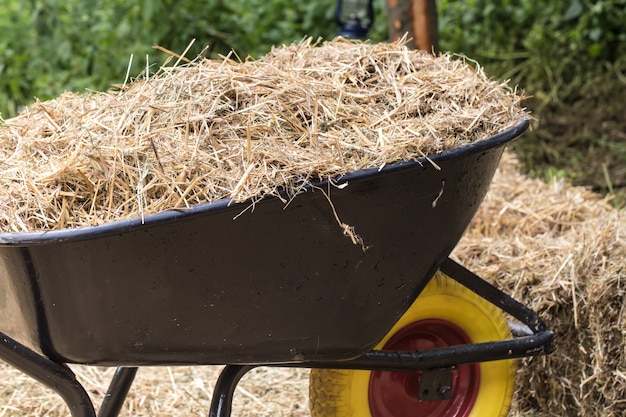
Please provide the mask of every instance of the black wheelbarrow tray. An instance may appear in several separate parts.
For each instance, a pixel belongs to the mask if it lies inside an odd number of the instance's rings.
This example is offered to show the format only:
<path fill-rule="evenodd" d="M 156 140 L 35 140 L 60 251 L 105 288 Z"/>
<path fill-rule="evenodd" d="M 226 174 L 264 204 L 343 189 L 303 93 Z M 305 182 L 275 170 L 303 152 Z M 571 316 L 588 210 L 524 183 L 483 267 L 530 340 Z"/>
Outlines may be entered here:
<path fill-rule="evenodd" d="M 458 416 L 444 409 L 473 409 L 488 371 L 475 365 L 550 352 L 552 335 L 536 314 L 448 258 L 484 198 L 506 143 L 524 132 L 529 122 L 525 120 L 490 138 L 413 161 L 394 163 L 380 169 L 365 169 L 312 185 L 286 205 L 277 197 L 235 204 L 227 200 L 91 227 L 43 232 L 0 234 L 0 358 L 59 392 L 74 416 L 94 416 L 93 403 L 66 364 L 104 365 L 118 368 L 98 415 L 117 416 L 139 365 L 227 365 L 217 383 L 209 415 L 229 416 L 233 390 L 243 374 L 255 366 L 285 366 L 315 368 L 310 384 L 342 394 L 341 387 L 326 370 L 341 370 L 336 374 L 345 379 L 359 370 L 369 371 L 364 394 L 372 417 L 415 415 L 386 404 L 387 391 L 406 397 L 392 400 L 425 410 L 438 407 L 445 411 L 416 413 L 431 416 Z M 502 314 L 524 331 L 501 340 L 479 340 L 454 320 L 464 316 L 469 324 L 493 321 Z M 454 301 L 448 305 L 439 293 L 416 320 L 406 319 L 412 308 L 419 309 L 425 287 L 436 280 L 434 292 L 472 290 L 461 297 L 487 305 L 483 318 Z M 313 415 L 347 415 L 335 412 L 339 405 L 321 401 L 312 385 L 311 403 Z M 339 220 L 353 229 L 362 242 L 356 244 L 339 225 Z"/>

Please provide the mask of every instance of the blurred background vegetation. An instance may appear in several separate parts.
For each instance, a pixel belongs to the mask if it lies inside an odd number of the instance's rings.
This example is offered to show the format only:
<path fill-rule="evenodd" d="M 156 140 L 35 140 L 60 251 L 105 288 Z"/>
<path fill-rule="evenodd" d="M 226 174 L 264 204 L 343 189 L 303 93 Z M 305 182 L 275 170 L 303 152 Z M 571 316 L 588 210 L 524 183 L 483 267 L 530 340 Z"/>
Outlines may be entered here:
<path fill-rule="evenodd" d="M 491 76 L 520 85 L 531 98 L 526 103 L 536 118 L 533 131 L 515 144 L 515 148 L 529 173 L 546 179 L 563 178 L 614 196 L 615 205 L 623 206 L 626 186 L 626 19 L 626 0 L 553 0 L 549 2 L 526 0 L 439 0 L 440 50 L 462 53 L 480 62 Z M 334 22 L 335 1 L 311 0 L 304 2 L 277 0 L 2 0 L 0 19 L 0 112 L 3 119 L 13 117 L 20 108 L 33 102 L 35 96 L 44 101 L 65 91 L 105 90 L 124 81 L 132 54 L 131 76 L 136 76 L 148 66 L 156 70 L 167 55 L 151 47 L 157 45 L 181 53 L 193 38 L 198 39 L 187 56 L 194 57 L 208 44 L 207 56 L 215 57 L 233 50 L 241 57 L 260 57 L 273 46 L 291 42 L 306 36 L 332 38 L 339 31 Z M 375 0 L 375 24 L 371 31 L 372 42 L 387 40 L 387 23 L 384 0 Z"/>

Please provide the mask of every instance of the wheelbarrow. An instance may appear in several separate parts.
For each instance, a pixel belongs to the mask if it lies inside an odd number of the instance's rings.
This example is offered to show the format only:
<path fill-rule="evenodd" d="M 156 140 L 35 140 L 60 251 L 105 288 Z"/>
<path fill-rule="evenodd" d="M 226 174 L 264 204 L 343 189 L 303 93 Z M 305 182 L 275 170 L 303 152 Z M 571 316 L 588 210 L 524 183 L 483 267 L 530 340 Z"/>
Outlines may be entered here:
<path fill-rule="evenodd" d="M 95 417 L 94 404 L 67 364 L 79 364 L 118 367 L 97 415 L 111 417 L 118 415 L 139 366 L 226 365 L 217 381 L 209 416 L 229 417 L 234 389 L 244 374 L 256 366 L 312 367 L 310 383 L 311 412 L 315 416 L 438 416 L 499 415 L 506 412 L 513 394 L 514 359 L 551 352 L 553 334 L 534 312 L 448 258 L 484 198 L 506 144 L 527 130 L 528 120 L 521 120 L 514 126 L 486 139 L 412 161 L 393 163 L 381 169 L 365 169 L 311 185 L 287 205 L 276 196 L 237 204 L 224 200 L 91 227 L 37 232 L 0 234 L 0 358 L 59 393 L 75 417 Z M 336 218 L 353 227 L 353 239 L 346 237 Z M 352 242 L 357 234 L 361 244 Z"/>

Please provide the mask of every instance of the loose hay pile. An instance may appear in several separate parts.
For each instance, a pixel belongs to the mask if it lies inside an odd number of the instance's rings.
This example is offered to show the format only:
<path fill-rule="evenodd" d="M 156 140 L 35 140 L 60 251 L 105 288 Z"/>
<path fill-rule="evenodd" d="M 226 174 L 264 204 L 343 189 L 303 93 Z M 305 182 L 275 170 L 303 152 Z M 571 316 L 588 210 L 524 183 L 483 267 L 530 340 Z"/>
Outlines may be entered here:
<path fill-rule="evenodd" d="M 519 95 L 460 60 L 408 50 L 403 44 L 364 44 L 339 40 L 316 45 L 309 41 L 275 49 L 259 61 L 199 60 L 180 66 L 162 67 L 157 75 L 123 86 L 120 91 L 79 95 L 67 93 L 52 101 L 38 102 L 0 127 L 0 231 L 9 232 L 58 229 L 97 224 L 227 198 L 239 201 L 271 194 L 291 198 L 308 182 L 364 168 L 379 167 L 394 161 L 407 160 L 485 138 L 506 128 L 524 116 Z"/>

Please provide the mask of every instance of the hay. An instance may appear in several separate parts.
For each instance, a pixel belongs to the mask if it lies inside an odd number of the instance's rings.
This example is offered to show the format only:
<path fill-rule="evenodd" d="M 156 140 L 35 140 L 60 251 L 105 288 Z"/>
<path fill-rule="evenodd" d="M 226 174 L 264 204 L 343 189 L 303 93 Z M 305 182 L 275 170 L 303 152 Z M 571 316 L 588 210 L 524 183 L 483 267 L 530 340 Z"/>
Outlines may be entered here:
<path fill-rule="evenodd" d="M 509 153 L 505 153 L 488 194 L 453 256 L 472 270 L 501 287 L 521 301 L 535 308 L 556 332 L 556 352 L 550 356 L 521 361 L 512 417 L 539 417 L 568 416 L 593 417 L 619 417 L 626 414 L 624 395 L 626 388 L 626 351 L 624 312 L 626 288 L 626 212 L 613 209 L 605 200 L 583 188 L 559 182 L 547 184 L 519 174 L 517 162 Z M 147 416 L 206 415 L 219 367 L 198 367 L 160 368 L 141 368 L 123 412 L 128 415 Z M 307 370 L 273 369 L 257 371 L 245 377 L 241 389 L 237 391 L 234 415 L 308 417 Z M 0 363 L 0 414 L 15 417 L 38 415 L 57 417 L 68 415 L 60 399 L 16 371 Z M 80 380 L 86 383 L 90 393 L 98 403 L 103 396 L 113 370 L 74 365 Z"/>
<path fill-rule="evenodd" d="M 372 45 L 339 40 L 317 44 L 309 40 L 275 49 L 262 59 L 245 61 L 199 59 L 184 65 L 162 66 L 156 75 L 138 79 L 116 91 L 78 95 L 69 92 L 49 102 L 38 102 L 0 126 L 0 232 L 17 232 L 70 228 L 98 224 L 228 198 L 238 202 L 276 194 L 288 200 L 310 182 L 369 167 L 381 167 L 393 161 L 407 160 L 488 137 L 506 128 L 524 116 L 519 95 L 504 84 L 493 81 L 461 59 L 408 50 L 402 43 Z"/>
<path fill-rule="evenodd" d="M 518 377 L 515 416 L 555 416 L 616 417 L 626 415 L 626 311 L 626 212 L 613 209 L 607 201 L 586 189 L 557 182 L 548 185 L 538 180 L 531 180 L 517 172 L 517 161 L 505 154 L 487 197 L 454 254 L 466 266 L 539 312 L 556 334 L 556 351 L 553 355 L 522 361 Z"/>
<path fill-rule="evenodd" d="M 162 367 L 140 368 L 119 416 L 153 417 L 204 416 L 208 414 L 215 383 L 222 366 L 197 366 L 193 367 Z M 232 416 L 247 417 L 306 417 L 310 415 L 308 409 L 308 369 L 257 368 L 244 376 L 236 389 L 233 404 Z M 71 413 L 57 394 L 17 371 L 0 362 L 0 412 L 0 416 L 23 417 L 43 416 L 52 417 L 66 417 Z M 114 372 L 113 368 L 90 367 L 71 365 L 72 369 L 94 403 L 97 410 L 103 399 Z"/>

